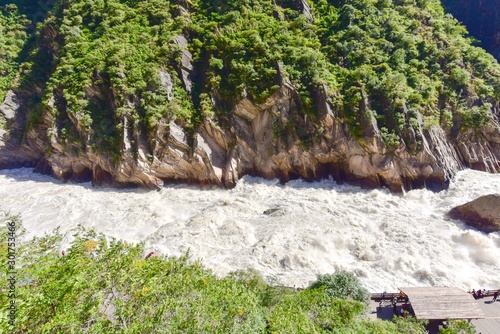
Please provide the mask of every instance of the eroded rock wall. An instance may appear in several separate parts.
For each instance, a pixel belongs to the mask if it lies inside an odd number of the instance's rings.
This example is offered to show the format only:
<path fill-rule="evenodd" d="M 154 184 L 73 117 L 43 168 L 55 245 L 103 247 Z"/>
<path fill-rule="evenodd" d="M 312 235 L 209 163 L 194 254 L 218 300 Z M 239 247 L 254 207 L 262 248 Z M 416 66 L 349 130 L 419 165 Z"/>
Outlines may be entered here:
<path fill-rule="evenodd" d="M 483 128 L 462 132 L 454 139 L 440 127 L 419 128 L 418 136 L 422 138 L 422 149 L 414 154 L 403 142 L 397 147 L 387 147 L 378 133 L 376 122 L 370 122 L 369 136 L 354 138 L 342 117 L 334 113 L 327 98 L 321 98 L 321 92 L 317 100 L 319 113 L 315 117 L 302 113 L 299 99 L 293 86 L 286 82 L 263 104 L 255 104 L 246 97 L 237 103 L 229 118 L 224 123 L 214 118 L 206 118 L 193 135 L 175 120 L 162 119 L 153 133 L 146 134 L 137 123 L 125 117 L 120 135 L 122 149 L 119 157 L 94 151 L 85 136 L 90 136 L 83 131 L 79 135 L 83 141 L 72 142 L 61 137 L 50 107 L 43 110 L 39 126 L 26 130 L 25 137 L 15 143 L 12 139 L 0 142 L 0 167 L 35 166 L 36 171 L 51 174 L 60 180 L 91 181 L 96 185 L 139 185 L 151 188 L 161 187 L 164 182 L 182 182 L 232 187 L 243 175 L 253 175 L 285 181 L 296 178 L 311 180 L 332 177 L 336 180 L 371 188 L 384 186 L 396 192 L 406 189 L 426 187 L 437 190 L 445 188 L 455 173 L 466 167 L 492 172 L 500 172 L 500 127 L 495 120 Z M 22 98 L 12 91 L 0 109 L 13 125 L 22 122 L 15 117 L 22 108 Z"/>

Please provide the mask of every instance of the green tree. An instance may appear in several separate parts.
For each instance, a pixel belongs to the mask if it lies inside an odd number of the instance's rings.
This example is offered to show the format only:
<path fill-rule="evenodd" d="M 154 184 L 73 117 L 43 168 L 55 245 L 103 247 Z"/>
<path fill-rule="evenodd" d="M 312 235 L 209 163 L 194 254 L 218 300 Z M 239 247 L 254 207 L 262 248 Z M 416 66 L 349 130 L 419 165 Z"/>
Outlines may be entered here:
<path fill-rule="evenodd" d="M 444 327 L 439 330 L 439 334 L 474 334 L 477 332 L 475 326 L 472 324 L 464 320 L 450 320 L 452 321 L 447 321 L 448 326 Z"/>
<path fill-rule="evenodd" d="M 367 289 L 363 288 L 357 277 L 353 273 L 345 271 L 340 271 L 334 274 L 329 274 L 319 275 L 315 281 L 307 288 L 312 289 L 325 288 L 325 292 L 330 298 L 349 299 L 361 302 L 363 305 L 368 306 L 370 299 L 370 295 Z"/>

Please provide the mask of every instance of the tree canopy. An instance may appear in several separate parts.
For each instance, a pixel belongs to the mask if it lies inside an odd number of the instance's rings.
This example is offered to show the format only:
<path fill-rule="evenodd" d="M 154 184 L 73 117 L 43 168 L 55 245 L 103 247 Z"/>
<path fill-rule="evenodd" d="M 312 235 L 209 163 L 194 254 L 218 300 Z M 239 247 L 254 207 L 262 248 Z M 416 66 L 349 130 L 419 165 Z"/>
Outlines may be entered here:
<path fill-rule="evenodd" d="M 363 137 L 365 120 L 375 117 L 386 145 L 396 145 L 401 140 L 411 147 L 411 132 L 420 126 L 440 125 L 445 128 L 458 127 L 466 128 L 484 125 L 492 118 L 490 110 L 500 99 L 500 67 L 493 57 L 480 48 L 473 46 L 465 28 L 443 10 L 438 0 L 401 1 L 373 0 L 309 1 L 309 16 L 295 1 L 247 0 L 225 1 L 124 1 L 54 0 L 42 8 L 26 5 L 25 1 L 6 1 L 0 15 L 1 41 L 0 70 L 3 74 L 0 83 L 0 101 L 11 87 L 24 88 L 38 96 L 32 109 L 34 113 L 52 106 L 51 112 L 62 121 L 64 135 L 78 139 L 78 132 L 90 132 L 92 148 L 120 152 L 119 136 L 126 117 L 153 132 L 161 119 L 179 118 L 187 127 L 196 126 L 205 117 L 224 116 L 240 98 L 246 96 L 258 103 L 265 101 L 283 82 L 289 81 L 298 92 L 304 113 L 314 116 L 316 93 L 325 88 L 338 115 L 345 118 L 354 134 Z M 189 74 L 193 90 L 183 85 L 185 51 L 192 55 L 192 69 Z M 167 89 L 163 72 L 169 73 L 172 88 Z M 29 29 L 29 19 L 36 20 L 36 30 Z M 178 36 L 186 36 L 187 45 L 178 42 Z"/>

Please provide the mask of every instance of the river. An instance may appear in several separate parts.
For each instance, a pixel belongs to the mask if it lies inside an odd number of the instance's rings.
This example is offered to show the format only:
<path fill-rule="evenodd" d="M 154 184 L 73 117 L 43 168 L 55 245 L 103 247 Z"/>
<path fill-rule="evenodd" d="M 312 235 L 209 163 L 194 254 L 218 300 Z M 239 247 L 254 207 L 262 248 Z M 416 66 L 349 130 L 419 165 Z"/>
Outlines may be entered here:
<path fill-rule="evenodd" d="M 437 193 L 418 189 L 397 196 L 383 189 L 365 190 L 351 186 L 337 184 L 331 180 L 309 183 L 298 180 L 286 184 L 245 176 L 234 189 L 205 189 L 184 185 L 169 185 L 159 190 L 93 188 L 90 184 L 62 183 L 47 176 L 33 173 L 29 169 L 0 170 L 0 210 L 21 214 L 27 237 L 46 234 L 59 227 L 67 243 L 78 224 L 109 236 L 132 242 L 145 242 L 147 252 L 154 250 L 170 256 L 182 255 L 189 249 L 192 259 L 199 259 L 220 276 L 237 269 L 254 268 L 264 276 L 280 284 L 300 287 L 307 286 L 318 274 L 331 273 L 343 269 L 355 272 L 365 286 L 372 291 L 395 291 L 398 286 L 452 286 L 466 289 L 500 289 L 500 233 L 481 233 L 445 216 L 448 209 L 483 195 L 500 192 L 500 176 L 468 170 L 458 173 L 448 190 Z"/>

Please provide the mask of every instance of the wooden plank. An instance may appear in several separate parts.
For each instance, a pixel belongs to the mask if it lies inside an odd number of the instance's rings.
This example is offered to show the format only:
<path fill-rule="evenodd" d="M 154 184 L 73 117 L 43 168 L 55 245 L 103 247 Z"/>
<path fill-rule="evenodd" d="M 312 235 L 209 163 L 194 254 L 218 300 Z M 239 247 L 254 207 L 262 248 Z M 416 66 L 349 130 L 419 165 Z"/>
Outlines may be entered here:
<path fill-rule="evenodd" d="M 462 316 L 466 315 L 469 318 L 485 318 L 484 313 L 479 310 L 460 310 L 438 309 L 417 309 L 413 308 L 416 316 L 423 315 L 427 316 L 431 315 L 437 317 L 434 319 L 444 319 L 448 316 L 453 315 L 458 315 Z"/>
<path fill-rule="evenodd" d="M 477 319 L 485 317 L 484 313 L 477 305 L 473 297 L 466 292 L 456 288 L 440 287 L 414 288 L 399 288 L 403 293 L 408 296 L 410 303 L 417 318 L 422 320 L 427 319 Z"/>
<path fill-rule="evenodd" d="M 451 303 L 456 304 L 469 304 L 474 303 L 474 299 L 467 299 L 459 297 L 460 298 L 453 298 L 447 297 L 445 298 L 419 298 L 417 299 L 413 298 L 409 298 L 409 301 L 414 304 L 416 303 L 423 304 L 447 304 Z"/>
<path fill-rule="evenodd" d="M 491 334 L 495 334 L 500 332 L 500 318 L 499 320 L 500 312 L 500 301 L 492 303 L 485 303 L 485 300 L 480 300 L 475 301 L 477 305 L 481 308 L 486 316 L 485 319 L 476 320 L 472 320 L 472 322 L 476 327 L 476 332 L 480 332 L 484 334 L 490 333 Z M 491 300 L 489 297 L 486 301 Z"/>
<path fill-rule="evenodd" d="M 415 307 L 427 309 L 439 309 L 458 310 L 456 311 L 465 310 L 479 310 L 479 307 L 474 303 L 465 302 L 460 302 L 456 303 L 452 301 L 447 301 L 449 302 L 436 304 L 432 303 L 417 303 L 413 302 L 409 303 L 415 308 Z"/>
<path fill-rule="evenodd" d="M 435 296 L 440 295 L 444 296 L 457 295 L 461 295 L 467 292 L 457 288 L 441 287 L 431 287 L 417 288 L 399 288 L 402 292 L 409 296 L 411 295 L 416 297 L 419 296 L 427 296 L 431 295 Z"/>

